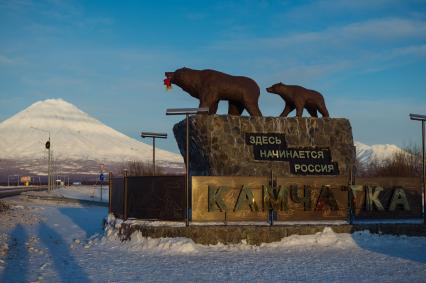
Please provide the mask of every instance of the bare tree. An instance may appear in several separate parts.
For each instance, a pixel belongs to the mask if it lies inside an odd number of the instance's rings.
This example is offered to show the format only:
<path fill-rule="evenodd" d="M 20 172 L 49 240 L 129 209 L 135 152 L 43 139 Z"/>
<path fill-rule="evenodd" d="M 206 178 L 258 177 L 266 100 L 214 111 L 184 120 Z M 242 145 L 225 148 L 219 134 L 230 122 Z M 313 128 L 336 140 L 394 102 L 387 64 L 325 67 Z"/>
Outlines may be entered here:
<path fill-rule="evenodd" d="M 367 163 L 363 163 L 357 160 L 356 165 L 356 175 L 362 177 L 417 177 L 421 176 L 421 170 L 422 166 L 421 159 L 421 152 L 419 147 L 414 145 L 406 147 L 401 151 L 397 152 L 391 157 L 385 160 L 372 160 Z"/>
<path fill-rule="evenodd" d="M 121 166 L 121 172 L 125 171 L 123 170 L 127 170 L 128 177 L 129 176 L 152 176 L 153 174 L 153 170 L 152 163 L 148 163 L 140 161 L 128 161 Z M 156 175 L 167 175 L 165 171 L 161 167 L 157 167 L 156 170 Z"/>

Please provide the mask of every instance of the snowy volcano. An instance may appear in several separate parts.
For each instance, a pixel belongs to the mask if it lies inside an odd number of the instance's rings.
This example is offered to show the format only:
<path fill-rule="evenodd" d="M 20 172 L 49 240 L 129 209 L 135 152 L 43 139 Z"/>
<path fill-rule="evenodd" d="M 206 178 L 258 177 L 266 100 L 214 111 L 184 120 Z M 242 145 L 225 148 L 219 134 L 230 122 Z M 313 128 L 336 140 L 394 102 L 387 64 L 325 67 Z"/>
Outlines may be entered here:
<path fill-rule="evenodd" d="M 31 160 L 46 159 L 45 143 L 50 133 L 52 149 L 55 160 L 61 161 L 68 160 L 74 160 L 95 161 L 101 163 L 133 161 L 143 161 L 152 162 L 152 146 L 143 143 L 129 137 L 107 126 L 90 116 L 73 105 L 61 99 L 49 99 L 44 101 L 37 102 L 10 118 L 0 123 L 0 158 L 10 160 Z M 162 165 L 168 164 L 176 166 L 182 166 L 182 156 L 158 148 L 156 152 L 156 160 Z"/>
<path fill-rule="evenodd" d="M 378 144 L 370 146 L 356 141 L 355 140 L 354 144 L 356 148 L 356 155 L 358 160 L 362 163 L 366 164 L 374 160 L 380 162 L 392 158 L 396 153 L 404 151 L 395 145 L 389 144 Z"/>

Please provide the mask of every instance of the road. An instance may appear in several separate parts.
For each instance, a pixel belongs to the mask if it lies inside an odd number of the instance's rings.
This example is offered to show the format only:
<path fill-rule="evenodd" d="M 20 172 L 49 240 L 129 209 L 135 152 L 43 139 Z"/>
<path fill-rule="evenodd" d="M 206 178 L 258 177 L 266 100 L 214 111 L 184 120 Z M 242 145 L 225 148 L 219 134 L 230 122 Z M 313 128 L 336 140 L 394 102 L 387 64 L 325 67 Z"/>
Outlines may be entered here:
<path fill-rule="evenodd" d="M 35 187 L 35 186 L 24 187 L 18 186 L 20 187 L 1 187 L 0 190 L 0 198 L 2 198 L 17 195 L 21 194 L 22 192 L 33 191 L 42 191 L 47 190 L 47 187 L 45 186 L 39 186 Z"/>

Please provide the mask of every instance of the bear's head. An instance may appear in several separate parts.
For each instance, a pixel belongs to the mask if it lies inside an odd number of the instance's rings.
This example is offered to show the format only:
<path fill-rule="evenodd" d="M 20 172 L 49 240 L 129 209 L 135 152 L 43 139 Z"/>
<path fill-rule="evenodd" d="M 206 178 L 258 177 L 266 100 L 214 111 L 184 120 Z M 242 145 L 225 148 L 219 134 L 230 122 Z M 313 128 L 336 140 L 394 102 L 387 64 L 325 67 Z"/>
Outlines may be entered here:
<path fill-rule="evenodd" d="M 285 85 L 281 82 L 279 83 L 277 83 L 267 88 L 266 87 L 266 91 L 270 93 L 274 93 L 277 94 L 278 92 L 282 92 L 284 89 Z"/>
<path fill-rule="evenodd" d="M 182 77 L 186 75 L 184 74 L 191 69 L 184 67 L 179 69 L 178 69 L 173 72 L 165 72 L 165 75 L 168 80 L 170 80 L 171 83 L 175 84 L 179 84 L 179 83 L 182 79 Z"/>

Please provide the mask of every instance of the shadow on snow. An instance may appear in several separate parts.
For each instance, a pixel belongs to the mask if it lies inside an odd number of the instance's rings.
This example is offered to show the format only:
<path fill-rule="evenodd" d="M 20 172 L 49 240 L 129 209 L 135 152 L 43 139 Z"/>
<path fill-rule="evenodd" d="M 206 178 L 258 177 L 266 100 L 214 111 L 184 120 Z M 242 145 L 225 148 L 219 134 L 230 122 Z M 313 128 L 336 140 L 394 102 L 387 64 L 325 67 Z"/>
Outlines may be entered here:
<path fill-rule="evenodd" d="M 362 249 L 392 257 L 414 261 L 422 263 L 426 263 L 426 253 L 423 252 L 426 250 L 426 237 L 416 237 L 402 236 L 379 234 L 369 234 L 366 232 L 356 232 L 352 234 L 352 238 L 357 245 Z"/>
<path fill-rule="evenodd" d="M 89 207 L 67 207 L 59 208 L 59 212 L 66 216 L 75 224 L 82 230 L 86 233 L 85 237 L 89 237 L 97 233 L 102 233 L 103 229 L 102 225 L 102 221 L 106 216 L 108 212 L 106 207 L 91 206 Z"/>
<path fill-rule="evenodd" d="M 28 251 L 25 244 L 28 239 L 27 233 L 22 225 L 18 224 L 12 231 L 9 236 L 8 246 L 9 248 L 8 253 L 6 259 L 6 265 L 2 275 L 0 278 L 0 282 L 28 282 L 27 278 L 29 259 Z"/>
<path fill-rule="evenodd" d="M 59 234 L 54 230 L 48 226 L 44 223 L 40 223 L 38 233 L 42 243 L 47 247 L 51 256 L 51 259 L 56 271 L 61 279 L 61 282 L 90 282 L 85 271 L 80 267 L 71 254 L 67 244 Z"/>

